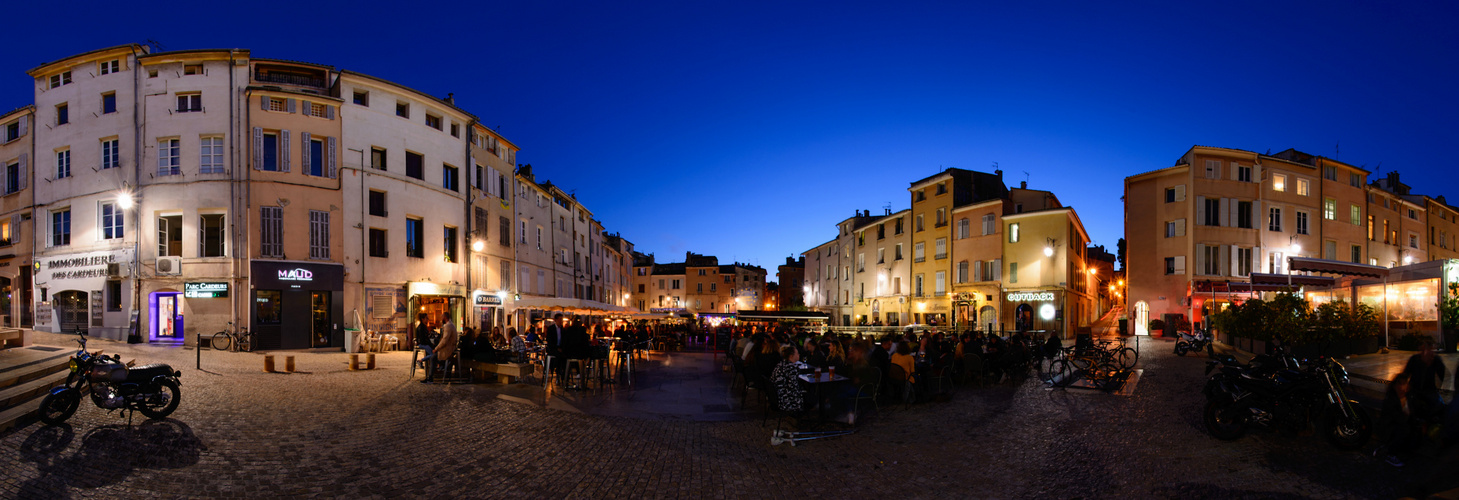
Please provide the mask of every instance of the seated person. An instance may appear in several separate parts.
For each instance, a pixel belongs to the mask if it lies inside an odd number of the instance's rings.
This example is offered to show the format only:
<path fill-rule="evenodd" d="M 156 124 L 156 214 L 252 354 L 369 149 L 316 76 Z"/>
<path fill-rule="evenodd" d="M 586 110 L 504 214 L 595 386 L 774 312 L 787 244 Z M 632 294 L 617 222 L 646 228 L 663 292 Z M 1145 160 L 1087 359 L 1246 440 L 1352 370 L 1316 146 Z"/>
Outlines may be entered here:
<path fill-rule="evenodd" d="M 516 363 L 524 362 L 526 358 L 526 346 L 524 341 L 514 328 L 509 328 L 507 334 L 509 338 L 510 350 Z"/>
<path fill-rule="evenodd" d="M 781 359 L 774 367 L 770 376 L 771 385 L 776 392 L 780 410 L 788 412 L 799 412 L 806 408 L 805 396 L 800 385 L 799 372 L 795 363 L 800 360 L 799 354 L 794 346 L 787 345 L 781 348 L 779 355 Z"/>

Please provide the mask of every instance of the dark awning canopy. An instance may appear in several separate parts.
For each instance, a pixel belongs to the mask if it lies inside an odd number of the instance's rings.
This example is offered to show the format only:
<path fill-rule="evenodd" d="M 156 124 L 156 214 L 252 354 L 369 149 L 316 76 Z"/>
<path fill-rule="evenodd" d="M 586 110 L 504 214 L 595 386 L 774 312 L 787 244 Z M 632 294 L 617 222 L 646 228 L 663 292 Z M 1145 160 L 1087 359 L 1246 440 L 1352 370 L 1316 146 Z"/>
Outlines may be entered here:
<path fill-rule="evenodd" d="M 1336 279 L 1331 277 L 1321 276 L 1295 275 L 1279 274 L 1253 273 L 1249 276 L 1253 284 L 1262 285 L 1279 285 L 1285 288 L 1289 283 L 1293 286 L 1331 286 L 1335 284 Z"/>
<path fill-rule="evenodd" d="M 1215 281 L 1194 281 L 1192 293 L 1196 294 L 1211 293 L 1222 293 L 1226 294 L 1237 293 L 1270 292 L 1284 292 L 1300 287 L 1300 283 L 1295 282 L 1290 286 L 1283 282 L 1279 284 L 1273 283 L 1262 283 Z"/>
<path fill-rule="evenodd" d="M 1289 257 L 1289 269 L 1295 271 L 1318 272 L 1318 273 L 1379 278 L 1386 278 L 1391 270 L 1387 268 L 1376 266 L 1331 260 L 1306 257 Z"/>
<path fill-rule="evenodd" d="M 780 311 L 758 310 L 739 311 L 736 318 L 742 321 L 764 321 L 787 320 L 816 321 L 825 322 L 829 317 L 828 313 L 809 311 Z"/>

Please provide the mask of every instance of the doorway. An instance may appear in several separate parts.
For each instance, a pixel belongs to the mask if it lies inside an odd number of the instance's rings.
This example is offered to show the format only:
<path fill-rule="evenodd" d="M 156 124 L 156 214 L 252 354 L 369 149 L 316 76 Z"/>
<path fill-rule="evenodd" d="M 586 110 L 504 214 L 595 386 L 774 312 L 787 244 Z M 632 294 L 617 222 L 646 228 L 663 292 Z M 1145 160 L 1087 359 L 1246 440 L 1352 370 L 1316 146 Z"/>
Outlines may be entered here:
<path fill-rule="evenodd" d="M 980 319 L 979 323 L 985 327 L 985 331 L 991 332 L 995 330 L 995 326 L 997 322 L 997 314 L 995 309 L 991 306 L 983 306 L 979 313 Z"/>
<path fill-rule="evenodd" d="M 312 347 L 329 347 L 332 330 L 332 320 L 330 302 L 330 291 L 311 291 L 311 331 Z"/>
<path fill-rule="evenodd" d="M 88 326 L 89 322 L 88 293 L 79 291 L 65 291 L 54 295 L 54 308 L 62 333 L 70 333 L 80 330 L 89 332 Z"/>
<path fill-rule="evenodd" d="M 1015 330 L 1020 331 L 1033 330 L 1033 308 L 1028 304 L 1024 303 L 1017 306 L 1015 310 Z"/>
<path fill-rule="evenodd" d="M 1135 326 L 1134 330 L 1136 335 L 1143 335 L 1148 336 L 1150 333 L 1148 329 L 1149 321 L 1149 305 L 1144 301 L 1138 301 L 1134 307 L 1134 320 Z"/>
<path fill-rule="evenodd" d="M 154 292 L 151 299 L 156 306 L 153 310 L 152 339 L 162 340 L 181 339 L 183 330 L 182 295 L 175 292 Z"/>

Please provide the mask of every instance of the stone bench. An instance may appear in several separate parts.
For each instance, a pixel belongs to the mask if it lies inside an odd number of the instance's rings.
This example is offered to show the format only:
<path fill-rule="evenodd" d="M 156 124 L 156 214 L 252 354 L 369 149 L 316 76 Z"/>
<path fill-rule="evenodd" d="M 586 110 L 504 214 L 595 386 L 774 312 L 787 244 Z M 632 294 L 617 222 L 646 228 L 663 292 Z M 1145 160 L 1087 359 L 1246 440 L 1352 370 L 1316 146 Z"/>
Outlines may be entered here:
<path fill-rule="evenodd" d="M 478 378 L 478 372 L 481 378 L 485 378 L 486 373 L 496 373 L 499 383 L 506 384 L 519 381 L 533 372 L 533 365 L 516 363 L 486 363 L 468 359 L 467 364 L 472 373 L 473 379 Z"/>
<path fill-rule="evenodd" d="M 19 347 L 23 347 L 27 344 L 24 330 L 13 328 L 0 329 L 0 348 Z"/>

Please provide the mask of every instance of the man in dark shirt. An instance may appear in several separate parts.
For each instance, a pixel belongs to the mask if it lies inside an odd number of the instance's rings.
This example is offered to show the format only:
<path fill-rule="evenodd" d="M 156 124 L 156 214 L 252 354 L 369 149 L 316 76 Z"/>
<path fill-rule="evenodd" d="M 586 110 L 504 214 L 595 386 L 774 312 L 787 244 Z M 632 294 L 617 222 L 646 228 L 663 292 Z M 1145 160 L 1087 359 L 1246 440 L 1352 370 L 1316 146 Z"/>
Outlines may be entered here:
<path fill-rule="evenodd" d="M 551 369 L 559 372 L 566 364 L 566 358 L 564 355 L 564 344 L 566 335 L 565 320 L 563 314 L 557 312 L 553 317 L 553 321 L 546 324 L 543 335 L 547 344 L 546 349 L 547 354 L 552 357 L 552 364 Z"/>
<path fill-rule="evenodd" d="M 1425 421 L 1434 421 L 1442 417 L 1445 407 L 1439 395 L 1439 387 L 1447 373 L 1444 363 L 1435 355 L 1433 339 L 1425 339 L 1419 353 L 1410 357 L 1403 372 L 1409 375 L 1410 379 L 1409 395 L 1412 406 L 1412 415 Z"/>
<path fill-rule="evenodd" d="M 890 355 L 888 348 L 892 342 L 891 337 L 883 339 L 881 344 L 875 344 L 868 355 L 868 362 L 870 366 L 880 369 L 884 375 L 888 372 L 890 364 Z"/>

